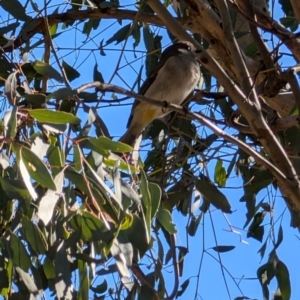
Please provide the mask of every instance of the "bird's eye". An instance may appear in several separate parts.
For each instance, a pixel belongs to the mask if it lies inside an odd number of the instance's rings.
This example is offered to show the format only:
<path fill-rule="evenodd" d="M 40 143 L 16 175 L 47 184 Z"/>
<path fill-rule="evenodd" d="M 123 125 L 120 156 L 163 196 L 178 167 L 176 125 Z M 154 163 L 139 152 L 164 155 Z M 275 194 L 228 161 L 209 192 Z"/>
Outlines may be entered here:
<path fill-rule="evenodd" d="M 191 50 L 191 47 L 189 46 L 187 46 L 187 50 Z"/>

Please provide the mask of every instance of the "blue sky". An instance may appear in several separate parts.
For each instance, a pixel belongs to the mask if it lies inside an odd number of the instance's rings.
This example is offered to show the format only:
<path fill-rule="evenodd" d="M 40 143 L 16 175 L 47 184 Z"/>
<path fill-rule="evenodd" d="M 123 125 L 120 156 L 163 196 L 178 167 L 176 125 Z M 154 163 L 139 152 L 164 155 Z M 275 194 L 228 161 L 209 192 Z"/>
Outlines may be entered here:
<path fill-rule="evenodd" d="M 256 278 L 256 271 L 259 266 L 267 261 L 269 251 L 274 247 L 270 244 L 262 261 L 258 252 L 262 244 L 253 239 L 248 239 L 246 231 L 242 229 L 244 225 L 246 209 L 244 203 L 239 202 L 242 195 L 242 181 L 240 177 L 235 176 L 233 171 L 231 179 L 226 183 L 228 187 L 221 190 L 226 195 L 232 207 L 233 213 L 225 216 L 218 210 L 211 209 L 211 212 L 205 215 L 198 229 L 196 236 L 188 238 L 188 246 L 189 252 L 185 259 L 183 277 L 179 279 L 181 284 L 190 277 L 190 284 L 181 299 L 194 299 L 197 290 L 197 299 L 232 299 L 242 295 L 229 275 L 237 280 L 244 295 L 252 299 L 262 299 L 262 294 L 260 286 Z M 97 48 L 102 40 L 106 40 L 112 36 L 114 32 L 130 22 L 122 22 L 122 26 L 115 21 L 102 20 L 97 31 L 92 31 L 88 39 L 82 33 L 82 24 L 66 29 L 55 41 L 55 47 L 60 48 L 57 52 L 60 59 L 64 59 L 69 65 L 76 67 L 82 76 L 71 83 L 74 89 L 82 84 L 93 81 L 93 69 L 96 63 L 105 81 L 128 88 L 132 86 L 140 69 L 144 64 L 144 47 L 143 39 L 136 49 L 136 58 L 132 50 L 133 39 L 129 38 L 126 45 L 122 43 L 117 45 L 111 44 L 104 48 L 106 56 L 101 56 Z M 271 202 L 275 200 L 274 219 L 279 221 L 275 224 L 273 233 L 276 241 L 280 223 L 284 230 L 284 239 L 277 252 L 279 257 L 287 266 L 290 272 L 292 288 L 292 300 L 299 299 L 300 289 L 298 282 L 300 277 L 299 256 L 300 241 L 298 232 L 289 226 L 290 216 L 285 204 L 278 191 L 269 190 L 267 195 L 266 191 L 257 195 L 257 203 L 262 200 Z M 111 105 L 107 103 L 100 104 L 99 114 L 109 129 L 111 136 L 118 137 L 124 133 L 130 111 L 132 99 L 120 104 Z M 173 217 L 178 232 L 177 237 L 177 245 L 187 247 L 187 240 L 186 227 L 188 223 L 188 219 L 174 210 Z M 223 266 L 229 271 L 230 275 L 224 270 L 225 276 L 224 278 L 220 264 L 218 254 L 210 248 L 217 245 L 234 245 L 235 249 L 229 252 L 220 254 Z M 173 281 L 172 266 L 166 269 L 168 290 L 172 291 Z M 163 36 L 162 45 L 166 46 L 170 44 L 170 40 L 164 29 L 152 29 Z M 229 227 L 226 217 L 248 244 L 241 242 L 239 235 L 228 231 Z M 269 224 L 270 220 L 268 214 L 263 223 L 265 228 L 264 242 L 270 228 Z M 29 60 L 42 59 L 43 50 L 41 49 L 30 56 Z M 211 179 L 213 178 L 216 161 L 211 161 L 208 167 Z M 121 1 L 121 4 L 130 9 L 134 9 L 134 1 Z M 48 13 L 54 10 L 61 1 L 54 1 L 50 3 Z M 201 267 L 198 289 L 196 289 L 197 277 L 200 266 L 200 259 L 203 255 L 203 261 Z M 120 57 L 122 47 L 126 47 L 116 73 L 116 65 Z M 276 280 L 273 280 L 270 286 L 270 292 L 275 291 L 277 287 Z M 53 81 L 49 86 L 54 90 L 58 88 L 57 82 Z M 61 4 L 59 9 L 60 13 L 66 8 L 67 4 Z M 275 15 L 280 17 L 280 11 L 276 5 Z M 1 20 L 6 20 L 6 16 L 0 11 Z M 289 65 L 293 62 L 284 60 L 282 64 Z M 44 1 L 35 1 L 42 8 Z M 229 287 L 230 297 L 227 292 L 226 283 Z M 35 36 L 32 43 L 41 37 Z M 110 99 L 108 92 L 104 98 Z M 80 47 L 80 51 L 71 50 Z M 203 112 L 207 108 L 203 107 Z M 49 294 L 46 299 L 50 299 Z M 196 214 L 200 213 L 199 209 Z"/>

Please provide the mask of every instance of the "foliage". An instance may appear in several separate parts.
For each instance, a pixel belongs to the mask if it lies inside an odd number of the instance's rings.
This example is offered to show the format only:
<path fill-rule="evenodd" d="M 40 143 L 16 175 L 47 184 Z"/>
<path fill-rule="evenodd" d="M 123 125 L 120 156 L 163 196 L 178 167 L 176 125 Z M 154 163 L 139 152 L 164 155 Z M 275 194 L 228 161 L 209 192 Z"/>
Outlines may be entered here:
<path fill-rule="evenodd" d="M 136 2 L 120 1 L 50 1 L 45 8 L 41 2 L 14 0 L 1 0 L 0 5 L 1 22 L 0 35 L 0 85 L 2 98 L 0 138 L 1 151 L 0 156 L 0 294 L 6 299 L 38 299 L 47 294 L 60 299 L 103 299 L 108 296 L 114 299 L 164 299 L 185 298 L 196 271 L 188 272 L 183 265 L 191 251 L 189 243 L 205 231 L 205 225 L 219 210 L 227 221 L 231 232 L 262 243 L 258 254 L 267 261 L 256 268 L 257 289 L 261 288 L 264 299 L 290 299 L 293 287 L 289 269 L 278 252 L 284 239 L 282 217 L 275 207 L 278 200 L 284 199 L 293 227 L 300 227 L 299 150 L 299 89 L 296 63 L 300 58 L 298 36 L 294 34 L 300 20 L 296 13 L 297 3 L 287 0 L 268 4 L 264 1 L 200 1 L 189 0 L 163 1 L 164 6 L 155 0 Z M 131 147 L 114 140 L 110 130 L 122 131 L 117 113 L 127 118 L 126 104 L 131 90 L 138 91 L 144 77 L 155 67 L 163 46 L 183 37 L 173 21 L 177 18 L 181 27 L 189 31 L 200 47 L 201 79 L 194 93 L 186 104 L 186 115 L 174 111 L 164 121 L 156 120 L 144 131 L 139 159 L 135 153 L 130 157 Z M 210 277 L 209 271 L 201 268 L 204 254 L 211 255 L 220 264 L 227 291 L 226 297 L 232 299 L 224 273 L 230 273 L 223 264 L 221 256 L 236 251 L 237 246 L 218 242 L 213 224 L 214 247 L 198 246 L 198 272 L 194 298 L 198 299 L 200 271 Z M 240 205 L 227 196 L 229 187 L 239 187 L 242 180 Z M 239 214 L 244 226 L 242 231 L 231 225 L 226 215 Z M 239 280 L 230 275 L 238 299 L 251 299 L 239 286 Z M 175 238 L 179 229 L 184 231 L 186 239 L 180 247 Z M 122 94 L 115 86 L 100 83 L 115 83 L 128 89 Z M 174 14 L 168 22 L 162 14 L 167 9 Z M 235 211 L 241 205 L 246 208 L 246 217 Z M 280 15 L 279 20 L 271 17 L 274 6 Z M 275 280 L 278 289 L 272 294 L 271 284 Z M 177 223 L 177 211 L 183 221 Z M 265 258 L 267 248 L 270 256 Z"/>

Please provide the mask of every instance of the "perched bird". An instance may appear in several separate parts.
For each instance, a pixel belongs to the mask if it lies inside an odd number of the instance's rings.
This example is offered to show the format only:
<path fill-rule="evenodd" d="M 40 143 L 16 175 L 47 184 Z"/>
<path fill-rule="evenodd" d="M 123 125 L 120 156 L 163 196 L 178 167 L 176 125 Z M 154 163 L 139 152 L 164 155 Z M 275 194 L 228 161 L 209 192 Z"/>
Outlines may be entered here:
<path fill-rule="evenodd" d="M 152 99 L 170 102 L 170 103 L 180 105 L 194 89 L 200 78 L 200 69 L 195 52 L 195 48 L 189 41 L 180 41 L 166 48 L 161 55 L 160 59 L 156 68 L 151 72 L 150 76 L 146 79 L 139 92 L 140 94 Z M 149 125 L 154 120 L 165 116 L 171 112 L 164 112 L 162 108 L 157 106 L 135 100 L 130 115 L 127 126 L 127 130 L 119 141 L 134 147 L 136 141 L 145 127 Z"/>

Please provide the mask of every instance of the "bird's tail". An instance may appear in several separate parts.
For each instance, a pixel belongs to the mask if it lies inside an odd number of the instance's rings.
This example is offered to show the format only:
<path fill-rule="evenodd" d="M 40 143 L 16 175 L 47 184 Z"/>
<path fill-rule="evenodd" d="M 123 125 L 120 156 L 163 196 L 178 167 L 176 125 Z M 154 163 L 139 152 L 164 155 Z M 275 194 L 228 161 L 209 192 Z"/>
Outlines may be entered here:
<path fill-rule="evenodd" d="M 128 145 L 132 147 L 133 149 L 135 145 L 135 143 L 136 141 L 139 136 L 139 134 L 136 134 L 131 131 L 133 130 L 127 130 L 123 136 L 119 139 L 119 141 Z"/>

